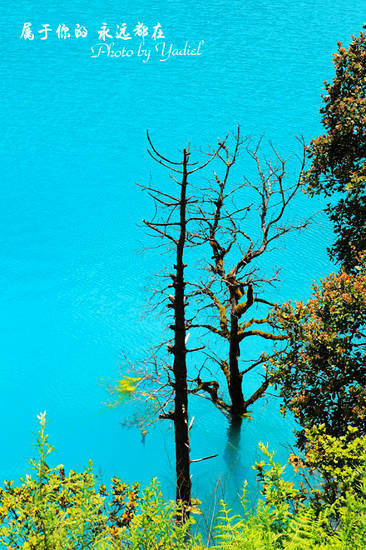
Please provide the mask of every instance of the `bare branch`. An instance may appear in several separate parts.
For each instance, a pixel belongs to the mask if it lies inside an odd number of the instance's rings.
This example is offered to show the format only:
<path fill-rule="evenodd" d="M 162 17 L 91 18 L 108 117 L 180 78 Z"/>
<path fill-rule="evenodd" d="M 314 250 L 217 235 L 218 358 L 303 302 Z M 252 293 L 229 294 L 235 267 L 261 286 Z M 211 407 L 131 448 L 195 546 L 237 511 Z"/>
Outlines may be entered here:
<path fill-rule="evenodd" d="M 218 455 L 219 454 L 215 454 L 213 455 L 207 456 L 202 458 L 190 460 L 191 463 L 195 463 L 199 462 L 213 458 L 217 457 Z"/>

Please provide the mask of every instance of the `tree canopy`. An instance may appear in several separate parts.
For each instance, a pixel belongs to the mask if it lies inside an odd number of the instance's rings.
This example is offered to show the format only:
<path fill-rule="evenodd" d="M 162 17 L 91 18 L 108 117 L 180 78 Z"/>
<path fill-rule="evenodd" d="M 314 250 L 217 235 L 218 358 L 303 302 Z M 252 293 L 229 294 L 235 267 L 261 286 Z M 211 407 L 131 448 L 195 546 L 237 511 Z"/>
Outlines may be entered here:
<path fill-rule="evenodd" d="M 334 194 L 336 201 L 328 205 L 327 211 L 334 225 L 336 241 L 329 251 L 332 259 L 342 264 L 345 269 L 354 270 L 356 257 L 353 250 L 360 251 L 366 249 L 366 200 L 365 196 L 366 182 L 366 34 L 362 31 L 358 37 L 353 36 L 348 49 L 338 42 L 338 50 L 333 59 L 336 74 L 332 82 L 325 81 L 325 93 L 322 97 L 323 104 L 320 110 L 325 133 L 312 140 L 308 148 L 308 153 L 311 160 L 311 166 L 304 174 L 304 181 L 307 185 L 308 190 L 312 195 L 321 193 L 328 197 Z"/>
<path fill-rule="evenodd" d="M 278 318 L 283 328 L 288 333 L 288 347 L 273 362 L 277 370 L 276 377 L 281 386 L 280 390 L 283 401 L 283 412 L 291 410 L 303 428 L 317 424 L 326 424 L 329 435 L 342 436 L 350 425 L 357 427 L 364 433 L 366 405 L 365 373 L 366 359 L 365 351 L 366 339 L 366 264 L 364 255 L 357 259 L 358 271 L 355 275 L 343 271 L 330 275 L 313 287 L 314 293 L 308 302 L 285 303 L 277 312 Z M 298 433 L 300 448 L 303 442 L 303 430 Z"/>

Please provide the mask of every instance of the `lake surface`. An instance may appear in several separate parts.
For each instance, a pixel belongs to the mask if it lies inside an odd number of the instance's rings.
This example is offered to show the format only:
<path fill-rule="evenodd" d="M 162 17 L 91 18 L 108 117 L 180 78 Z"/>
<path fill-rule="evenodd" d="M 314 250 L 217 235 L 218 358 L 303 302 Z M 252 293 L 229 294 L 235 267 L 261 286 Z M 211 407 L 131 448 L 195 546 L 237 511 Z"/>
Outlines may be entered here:
<path fill-rule="evenodd" d="M 265 1 L 188 1 L 134 2 L 65 0 L 62 4 L 21 0 L 14 5 L 1 0 L 0 122 L 1 132 L 0 280 L 1 390 L 0 406 L 2 445 L 0 466 L 1 478 L 14 478 L 27 471 L 27 459 L 32 455 L 37 413 L 46 409 L 52 443 L 57 449 L 53 460 L 74 468 L 83 468 L 91 457 L 97 471 L 106 481 L 113 475 L 145 484 L 157 475 L 168 497 L 174 494 L 173 434 L 167 422 L 159 422 L 143 442 L 138 431 L 121 426 L 129 407 L 106 408 L 106 384 L 118 381 L 125 352 L 133 361 L 145 346 L 158 341 L 165 324 L 141 317 L 153 275 L 169 265 L 169 258 L 153 252 L 138 253 L 148 242 L 139 220 L 152 214 L 152 203 L 135 184 L 151 181 L 168 189 L 171 183 L 145 152 L 147 127 L 161 151 L 174 158 L 190 140 L 194 157 L 240 123 L 243 134 L 257 137 L 264 133 L 286 156 L 299 150 L 294 136 L 314 137 L 321 132 L 319 109 L 323 80 L 332 76 L 331 58 L 338 40 L 348 42 L 352 33 L 358 34 L 365 18 L 365 3 L 322 0 L 302 2 Z M 190 413 L 196 417 L 191 441 L 193 458 L 219 453 L 216 459 L 192 466 L 195 496 L 211 499 L 218 481 L 230 500 L 246 478 L 255 494 L 255 477 L 250 465 L 260 456 L 256 445 L 261 440 L 277 451 L 278 460 L 286 460 L 292 440 L 293 420 L 280 417 L 278 399 L 268 398 L 253 406 L 253 419 L 244 424 L 241 435 L 228 442 L 226 421 L 208 401 L 193 400 Z M 286 248 L 267 259 L 263 267 L 283 266 L 276 299 L 308 298 L 311 283 L 332 270 L 325 251 L 333 236 L 326 218 L 320 213 L 309 230 L 286 241 Z M 200 56 L 178 56 L 161 61 L 157 50 L 145 64 L 142 57 L 93 56 L 99 41 L 97 31 L 106 22 L 111 30 L 125 22 L 132 32 L 139 20 L 151 28 L 160 21 L 168 45 L 183 49 L 187 41 L 192 49 L 202 41 Z M 324 208 L 322 200 L 299 197 L 293 214 L 310 215 Z M 56 29 L 63 23 L 73 30 L 77 23 L 88 27 L 87 38 L 58 39 Z M 36 39 L 29 41 L 20 38 L 24 23 L 31 22 Z M 52 30 L 45 41 L 38 32 L 47 23 Z M 155 48 L 151 37 L 145 38 L 146 47 Z M 247 168 L 244 156 L 240 168 L 244 175 Z M 129 41 L 137 49 L 139 38 Z"/>

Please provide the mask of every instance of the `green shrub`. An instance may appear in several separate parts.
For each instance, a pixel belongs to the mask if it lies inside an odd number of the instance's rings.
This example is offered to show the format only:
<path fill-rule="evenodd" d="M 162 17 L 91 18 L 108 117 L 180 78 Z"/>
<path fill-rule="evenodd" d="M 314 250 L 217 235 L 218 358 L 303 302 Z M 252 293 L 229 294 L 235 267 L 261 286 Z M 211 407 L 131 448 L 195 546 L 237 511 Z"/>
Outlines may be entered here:
<path fill-rule="evenodd" d="M 43 412 L 39 417 L 40 425 L 37 442 L 39 458 L 31 461 L 33 474 L 20 479 L 19 485 L 9 480 L 0 491 L 0 548 L 12 550 L 113 550 L 120 549 L 143 550 L 205 550 L 199 540 L 188 533 L 195 519 L 191 519 L 182 527 L 174 521 L 179 512 L 175 504 L 164 499 L 156 479 L 142 492 L 136 484 L 129 486 L 114 477 L 109 488 L 97 483 L 91 467 L 80 473 L 71 470 L 67 475 L 62 465 L 53 468 L 48 465 L 48 455 L 53 451 L 45 432 L 46 420 Z M 215 550 L 309 550 L 360 550 L 366 547 L 366 508 L 365 439 L 353 436 L 350 441 L 328 437 L 322 426 L 309 431 L 308 463 L 319 468 L 320 456 L 329 476 L 336 463 L 332 488 L 342 489 L 336 498 L 330 498 L 328 481 L 322 486 L 307 491 L 284 479 L 285 467 L 274 461 L 274 454 L 261 444 L 264 459 L 255 465 L 261 484 L 262 496 L 254 510 L 248 509 L 246 487 L 241 495 L 242 513 L 235 516 L 223 501 L 212 536 Z"/>
<path fill-rule="evenodd" d="M 317 500 L 307 498 L 310 492 L 304 492 L 302 488 L 296 489 L 293 483 L 283 479 L 284 467 L 273 461 L 273 454 L 265 446 L 260 445 L 266 459 L 255 465 L 262 483 L 262 498 L 258 503 L 254 512 L 247 509 L 245 488 L 241 499 L 243 508 L 243 514 L 233 516 L 223 501 L 216 528 L 216 550 L 242 549 L 249 550 L 273 550 L 277 549 L 296 550 L 360 550 L 366 548 L 366 494 L 365 453 L 358 457 L 359 469 L 351 474 L 346 458 L 336 474 L 348 482 L 343 487 L 342 498 L 337 498 L 330 504 L 324 496 L 319 500 L 320 489 L 317 489 Z M 354 440 L 346 451 L 342 441 L 340 445 L 343 458 L 349 453 L 350 459 L 354 461 L 355 457 L 353 453 Z M 335 445 L 332 440 L 331 454 L 334 461 Z M 348 485 L 351 478 L 354 482 L 354 486 Z M 322 490 L 327 491 L 326 483 Z"/>
<path fill-rule="evenodd" d="M 156 480 L 140 494 L 138 484 L 128 486 L 117 478 L 113 478 L 109 490 L 103 485 L 98 485 L 90 463 L 88 469 L 80 473 L 71 470 L 66 476 L 63 465 L 51 468 L 46 461 L 53 448 L 48 442 L 48 436 L 45 432 L 46 421 L 44 412 L 39 415 L 40 425 L 37 441 L 39 457 L 30 461 L 34 475 L 21 478 L 19 484 L 15 485 L 13 481 L 6 481 L 0 492 L 0 547 L 13 550 L 17 549 L 32 550 L 98 550 L 122 548 L 139 549 L 181 549 L 184 541 L 191 547 L 187 534 L 192 520 L 182 528 L 175 524 L 175 515 L 177 511 L 173 503 L 165 503 Z"/>

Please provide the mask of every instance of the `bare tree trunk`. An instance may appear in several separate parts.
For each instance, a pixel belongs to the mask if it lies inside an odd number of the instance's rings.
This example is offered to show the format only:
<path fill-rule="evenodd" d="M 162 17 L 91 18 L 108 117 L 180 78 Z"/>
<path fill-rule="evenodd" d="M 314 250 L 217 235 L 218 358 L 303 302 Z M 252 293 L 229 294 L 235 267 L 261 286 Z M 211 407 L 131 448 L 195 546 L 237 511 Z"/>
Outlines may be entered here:
<path fill-rule="evenodd" d="M 186 237 L 186 210 L 187 166 L 189 154 L 184 148 L 183 174 L 180 199 L 180 232 L 176 250 L 175 276 L 173 285 L 175 290 L 174 311 L 175 318 L 174 333 L 174 356 L 173 371 L 175 383 L 174 414 L 175 443 L 176 453 L 176 500 L 182 504 L 182 521 L 186 520 L 189 514 L 186 508 L 190 506 L 191 497 L 190 456 L 188 419 L 188 390 L 187 386 L 186 341 L 185 300 L 185 291 L 183 254 Z"/>
<path fill-rule="evenodd" d="M 242 376 L 239 370 L 238 357 L 240 354 L 239 331 L 239 321 L 237 316 L 234 312 L 237 305 L 237 300 L 234 294 L 231 297 L 231 308 L 232 310 L 230 320 L 229 356 L 229 371 L 230 375 L 228 387 L 231 403 L 231 414 L 234 416 L 242 416 L 246 411 L 245 401 L 244 399 L 242 387 Z"/>
<path fill-rule="evenodd" d="M 179 194 L 174 190 L 168 193 L 150 186 L 141 186 L 155 201 L 155 215 L 151 221 L 143 219 L 143 223 L 157 235 L 166 244 L 173 245 L 175 253 L 175 264 L 170 275 L 172 283 L 158 293 L 165 294 L 169 287 L 174 289 L 174 295 L 168 295 L 160 301 L 158 305 L 164 304 L 169 299 L 168 307 L 173 310 L 174 324 L 168 327 L 174 331 L 174 338 L 168 340 L 167 351 L 173 355 L 173 365 L 163 360 L 161 366 L 166 381 L 161 386 L 164 397 L 159 409 L 159 417 L 173 421 L 175 434 L 176 468 L 176 500 L 181 509 L 176 518 L 176 522 L 183 523 L 188 519 L 191 502 L 191 487 L 190 466 L 191 462 L 200 462 L 217 455 L 212 455 L 191 461 L 190 457 L 188 409 L 187 354 L 201 350 L 203 346 L 187 350 L 187 325 L 186 312 L 187 300 L 185 275 L 184 252 L 186 245 L 196 246 L 196 231 L 192 234 L 186 230 L 188 224 L 200 220 L 200 209 L 197 205 L 198 199 L 187 196 L 188 179 L 192 174 L 205 168 L 219 153 L 223 146 L 222 142 L 203 164 L 196 166 L 197 163 L 189 164 L 189 147 L 184 149 L 182 162 L 175 162 L 160 154 L 154 146 L 147 131 L 147 136 L 150 147 L 147 152 L 155 161 L 175 174 L 180 174 L 179 179 L 170 174 L 171 179 L 179 186 Z M 155 370 L 160 366 L 158 353 L 152 357 Z M 218 401 L 217 390 L 218 384 L 214 382 L 212 386 L 208 385 Z M 167 411 L 167 407 L 174 400 L 174 409 Z M 158 372 L 159 384 L 161 372 Z"/>

